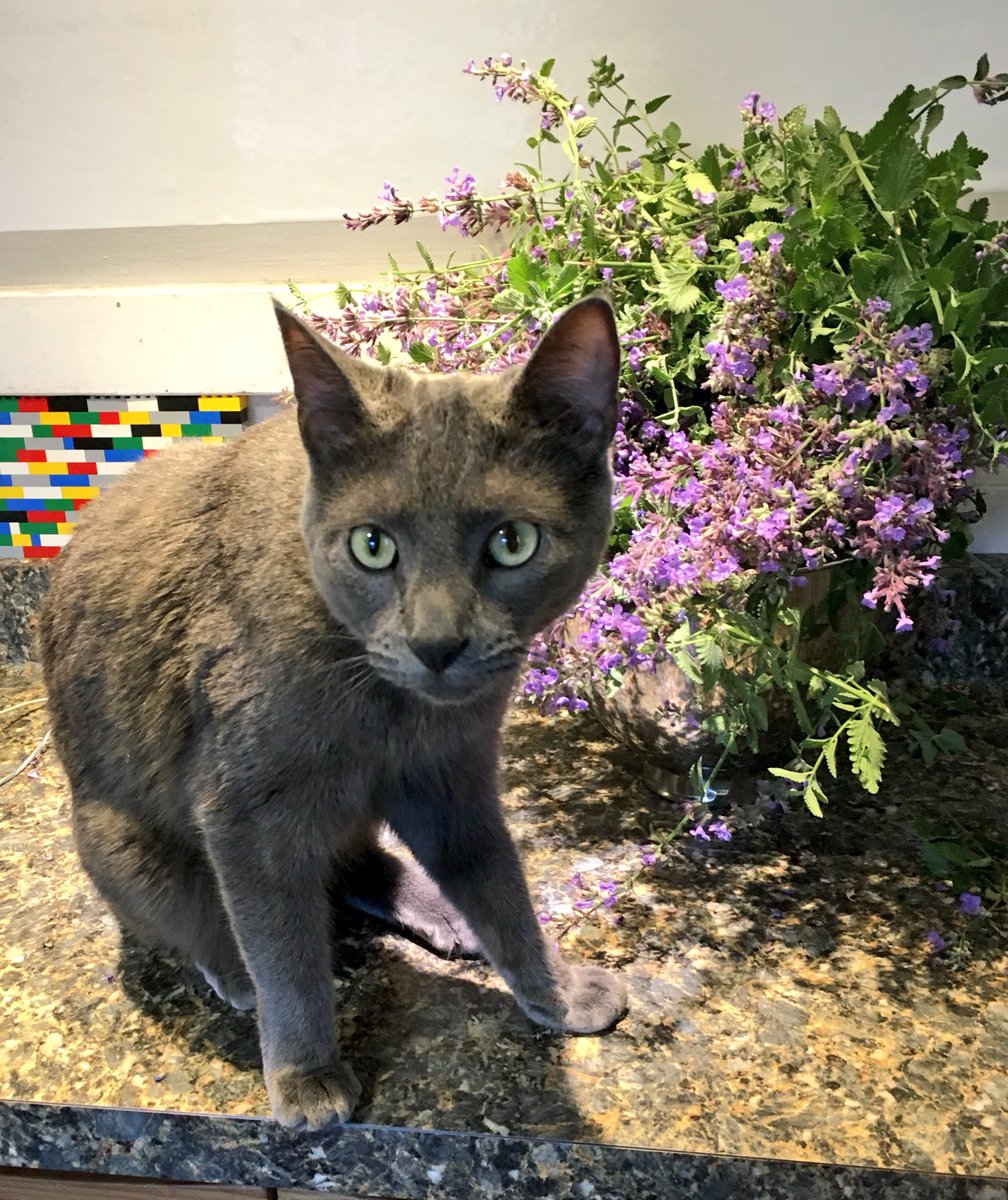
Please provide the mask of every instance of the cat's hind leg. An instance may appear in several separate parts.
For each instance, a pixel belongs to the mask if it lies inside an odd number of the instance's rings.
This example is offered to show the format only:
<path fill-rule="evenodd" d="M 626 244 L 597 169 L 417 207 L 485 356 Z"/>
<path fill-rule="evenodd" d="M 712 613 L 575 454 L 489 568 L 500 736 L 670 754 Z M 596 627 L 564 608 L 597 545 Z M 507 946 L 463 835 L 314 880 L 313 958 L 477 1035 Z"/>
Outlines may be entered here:
<path fill-rule="evenodd" d="M 245 1010 L 255 1007 L 255 993 L 234 938 L 208 860 L 197 846 L 184 843 L 179 837 L 107 802 L 75 798 L 73 821 L 75 841 L 84 868 L 121 924 L 143 941 L 181 952 L 192 960 L 213 990 L 236 1009 Z"/>
<path fill-rule="evenodd" d="M 376 843 L 368 843 L 351 858 L 337 864 L 333 887 L 334 898 L 384 921 L 446 957 L 474 957 L 482 954 L 478 940 L 463 916 L 442 894 L 433 881 L 408 853 L 396 854 Z"/>

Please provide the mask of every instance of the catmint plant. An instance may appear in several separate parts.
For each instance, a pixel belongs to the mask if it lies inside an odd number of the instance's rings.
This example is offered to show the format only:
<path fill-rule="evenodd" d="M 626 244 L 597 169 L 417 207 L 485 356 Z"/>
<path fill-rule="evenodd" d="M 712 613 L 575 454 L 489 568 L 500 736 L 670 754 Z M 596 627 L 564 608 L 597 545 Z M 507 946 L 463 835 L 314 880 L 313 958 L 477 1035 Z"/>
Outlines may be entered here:
<path fill-rule="evenodd" d="M 812 121 L 801 106 L 783 114 L 756 92 L 741 100 L 739 145 L 689 150 L 676 123 L 658 118 L 670 96 L 638 102 L 609 58 L 595 59 L 584 98 L 559 90 L 550 60 L 536 70 L 506 54 L 467 63 L 465 73 L 489 85 L 497 101 L 529 106 L 528 161 L 511 165 L 498 188 L 484 188 L 460 166 L 452 166 L 439 193 L 407 201 L 387 182 L 371 211 L 345 216 L 350 229 L 410 221 L 423 213 L 471 238 L 474 252 L 442 267 L 420 242 L 423 269 L 392 268 L 378 288 L 337 290 L 338 313 L 313 319 L 340 347 L 387 362 L 400 356 L 429 371 L 497 371 L 524 361 L 555 312 L 600 286 L 612 297 L 624 352 L 620 422 L 615 441 L 614 529 L 608 560 L 571 615 L 535 640 L 521 695 L 547 712 L 580 711 L 621 687 L 626 676 L 672 662 L 696 685 L 699 719 L 721 751 L 719 765 L 743 748 L 756 750 L 781 697 L 793 711 L 792 752 L 772 768 L 818 814 L 825 799 L 821 780 L 845 759 L 865 789 L 877 791 L 885 754 L 885 731 L 908 722 L 907 708 L 869 668 L 872 647 L 913 627 L 914 595 L 931 586 L 944 561 L 963 552 L 980 507 L 974 472 L 1008 453 L 1008 232 L 970 192 L 985 156 L 960 133 L 941 151 L 929 145 L 950 97 L 959 92 L 991 107 L 1008 99 L 1008 75 L 991 75 L 985 56 L 972 73 L 901 91 L 865 133 L 851 131 L 832 107 Z M 843 659 L 825 664 L 808 651 L 816 630 L 831 625 Z M 827 601 L 809 607 L 800 601 L 812 571 L 829 570 Z M 916 715 L 910 736 L 933 751 L 952 744 Z M 508 248 L 491 254 L 479 246 L 483 234 L 504 233 Z M 706 822 L 690 829 L 697 838 L 723 837 L 728 828 Z M 703 798 L 712 772 L 700 769 L 697 796 Z M 724 700 L 707 712 L 702 698 L 717 692 Z"/>

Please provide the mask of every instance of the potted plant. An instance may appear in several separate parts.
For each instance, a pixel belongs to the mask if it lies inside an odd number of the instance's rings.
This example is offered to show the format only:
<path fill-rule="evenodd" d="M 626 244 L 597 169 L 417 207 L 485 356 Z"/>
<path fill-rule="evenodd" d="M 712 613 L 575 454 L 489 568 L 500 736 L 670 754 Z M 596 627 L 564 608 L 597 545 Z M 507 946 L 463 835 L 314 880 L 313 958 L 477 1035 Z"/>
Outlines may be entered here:
<path fill-rule="evenodd" d="M 340 286 L 338 315 L 315 320 L 341 347 L 388 362 L 397 353 L 432 371 L 503 369 L 525 358 L 551 314 L 596 287 L 609 289 L 625 350 L 620 424 L 615 445 L 615 523 L 608 561 L 573 612 L 534 644 L 522 695 L 550 712 L 592 707 L 609 726 L 668 766 L 692 760 L 701 792 L 731 755 L 767 748 L 767 732 L 777 729 L 775 771 L 820 812 L 824 771 L 836 776 L 843 753 L 864 788 L 877 790 L 885 752 L 884 729 L 908 722 L 924 751 L 955 747 L 954 734 L 931 730 L 870 668 L 880 641 L 911 628 L 913 594 L 931 585 L 943 560 L 963 553 L 981 505 L 973 472 L 1000 460 L 1008 439 L 1008 233 L 969 192 L 985 156 L 961 134 L 941 150 L 930 145 L 949 95 L 970 91 L 984 105 L 1008 100 L 1008 75 L 990 76 L 988 62 L 922 90 L 906 87 L 864 134 L 851 131 L 831 107 L 811 121 L 802 106 L 782 115 L 755 93 L 741 103 L 742 144 L 690 151 L 677 124 L 658 120 L 668 95 L 638 104 L 607 57 L 595 60 L 584 103 L 558 90 L 549 61 L 536 71 L 504 54 L 464 69 L 535 112 L 528 162 L 512 167 L 498 192 L 486 193 L 456 167 L 444 194 L 408 201 L 387 183 L 377 206 L 345 221 L 357 229 L 428 213 L 472 236 L 503 232 L 505 247 L 439 266 L 425 247 L 419 272 L 392 267 L 384 285 L 362 293 Z"/>

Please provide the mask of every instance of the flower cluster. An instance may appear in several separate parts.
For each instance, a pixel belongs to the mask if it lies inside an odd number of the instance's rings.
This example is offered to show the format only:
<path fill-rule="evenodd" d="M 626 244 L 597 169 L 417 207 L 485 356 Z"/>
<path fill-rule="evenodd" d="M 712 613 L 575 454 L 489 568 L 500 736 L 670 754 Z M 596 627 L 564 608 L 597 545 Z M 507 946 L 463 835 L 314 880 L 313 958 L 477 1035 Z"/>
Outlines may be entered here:
<path fill-rule="evenodd" d="M 657 129 L 652 121 L 668 96 L 638 105 L 607 58 L 596 60 L 585 102 L 559 92 L 548 61 L 538 71 L 504 53 L 464 68 L 505 98 L 536 109 L 532 162 L 511 168 L 496 193 L 483 194 L 470 174 L 453 167 L 443 194 L 410 202 L 386 183 L 375 209 L 346 219 L 352 229 L 427 215 L 466 234 L 506 229 L 508 248 L 439 270 L 423 245 L 424 270 L 393 269 L 387 286 L 362 292 L 341 288 L 339 314 L 316 321 L 339 345 L 387 362 L 400 353 L 425 369 L 494 371 L 524 361 L 554 312 L 602 284 L 610 289 L 624 353 L 620 422 L 614 446 L 614 532 L 608 560 L 571 615 L 535 641 L 523 687 L 525 697 L 551 711 L 583 709 L 605 687 L 704 643 L 704 682 L 739 688 L 739 634 L 763 653 L 760 688 L 771 678 L 796 698 L 805 743 L 832 763 L 823 729 L 869 746 L 877 721 L 896 721 L 880 683 L 862 682 L 860 655 L 818 683 L 794 655 L 781 659 L 779 625 L 800 626 L 794 599 L 813 570 L 829 566 L 833 590 L 856 594 L 900 631 L 911 628 L 913 593 L 931 585 L 943 556 L 965 543 L 964 528 L 976 515 L 974 467 L 1008 451 L 1008 331 L 1001 315 L 1008 302 L 1008 230 L 987 219 L 984 204 L 962 205 L 982 157 L 961 137 L 938 155 L 927 148 L 948 93 L 968 87 L 984 102 L 1002 100 L 1006 82 L 980 61 L 973 79 L 952 75 L 934 88 L 901 92 L 869 136 L 845 129 L 833 110 L 812 126 L 800 109 L 783 116 L 756 92 L 743 99 L 741 146 L 687 153 L 674 122 Z M 568 170 L 557 177 L 543 163 L 550 146 L 563 150 Z M 602 103 L 620 113 L 609 135 L 592 114 Z M 876 750 L 861 779 L 874 788 L 882 752 Z M 813 719 L 806 712 L 813 690 L 827 706 Z M 693 836 L 720 836 L 710 825 Z"/>

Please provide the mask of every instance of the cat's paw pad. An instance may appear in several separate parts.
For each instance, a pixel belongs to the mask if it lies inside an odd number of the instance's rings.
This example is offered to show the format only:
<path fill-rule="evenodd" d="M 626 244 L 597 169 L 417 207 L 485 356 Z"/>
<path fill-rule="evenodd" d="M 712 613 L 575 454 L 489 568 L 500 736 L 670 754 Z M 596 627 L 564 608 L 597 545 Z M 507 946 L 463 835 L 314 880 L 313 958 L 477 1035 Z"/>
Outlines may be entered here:
<path fill-rule="evenodd" d="M 300 1071 L 295 1068 L 280 1068 L 266 1073 L 266 1081 L 274 1119 L 283 1126 L 315 1131 L 335 1122 L 342 1123 L 348 1120 L 360 1096 L 361 1086 L 350 1067 L 342 1061 L 336 1060 L 321 1068 L 309 1071 Z"/>
<path fill-rule="evenodd" d="M 618 1022 L 627 1012 L 627 992 L 624 983 L 615 975 L 597 966 L 565 966 L 559 995 L 560 1004 L 559 1026 L 564 1032 L 587 1034 L 605 1031 Z"/>
<path fill-rule="evenodd" d="M 238 970 L 216 974 L 198 961 L 195 965 L 211 988 L 219 997 L 238 1011 L 250 1011 L 256 1007 L 256 996 L 251 980 L 243 970 Z"/>

